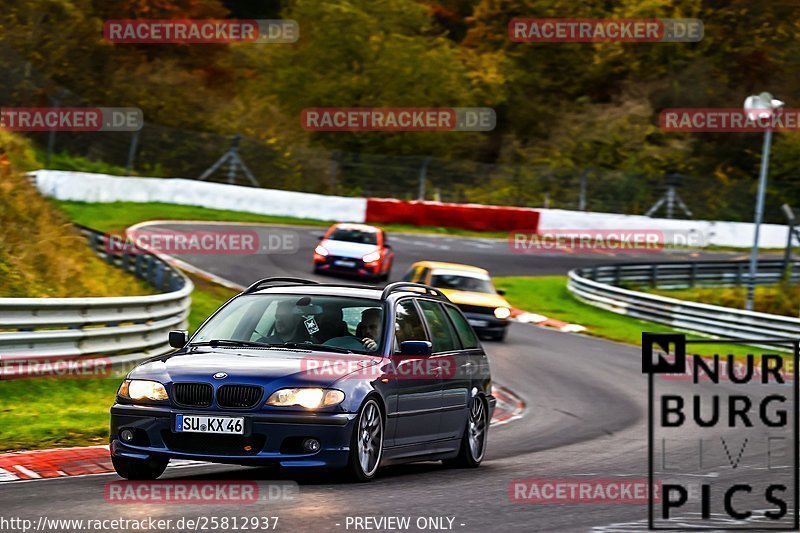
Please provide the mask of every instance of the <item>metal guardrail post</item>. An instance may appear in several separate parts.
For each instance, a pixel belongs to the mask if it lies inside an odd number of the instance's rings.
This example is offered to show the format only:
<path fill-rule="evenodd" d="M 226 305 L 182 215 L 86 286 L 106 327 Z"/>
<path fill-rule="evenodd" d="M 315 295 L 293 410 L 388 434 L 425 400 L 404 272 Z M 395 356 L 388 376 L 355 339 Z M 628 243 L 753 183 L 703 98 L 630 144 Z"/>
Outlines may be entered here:
<path fill-rule="evenodd" d="M 689 282 L 689 287 L 692 287 L 691 288 L 695 287 L 697 276 L 698 263 L 694 262 L 691 265 L 690 277 Z"/>

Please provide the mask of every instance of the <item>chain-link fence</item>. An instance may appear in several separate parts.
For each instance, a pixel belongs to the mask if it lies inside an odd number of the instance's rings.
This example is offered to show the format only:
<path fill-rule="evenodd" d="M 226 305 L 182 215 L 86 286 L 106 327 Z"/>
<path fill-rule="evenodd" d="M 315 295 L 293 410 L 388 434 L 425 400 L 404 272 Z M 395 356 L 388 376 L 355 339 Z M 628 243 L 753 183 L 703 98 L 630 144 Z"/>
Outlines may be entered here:
<path fill-rule="evenodd" d="M 684 176 L 671 192 L 667 176 L 635 173 L 597 167 L 556 169 L 522 164 L 510 165 L 438 159 L 432 157 L 340 152 L 305 146 L 288 149 L 245 136 L 238 143 L 237 154 L 255 178 L 251 181 L 239 167 L 234 173 L 226 161 L 205 179 L 271 188 L 331 194 L 482 203 L 486 204 L 554 208 L 674 217 L 752 221 L 756 180 L 730 182 L 710 177 Z M 70 169 L 59 154 L 67 154 L 98 162 L 98 171 L 157 177 L 178 177 L 198 179 L 231 148 L 235 135 L 185 130 L 147 122 L 139 132 L 41 132 L 28 134 L 41 150 L 45 164 L 50 168 Z M 0 44 L 0 103 L 4 106 L 48 106 L 77 107 L 94 105 L 67 90 L 58 87 L 9 49 Z M 785 222 L 779 207 L 784 203 L 800 206 L 800 190 L 791 184 L 772 180 L 769 187 L 765 219 L 771 222 Z M 652 213 L 651 208 L 663 199 L 660 209 Z"/>

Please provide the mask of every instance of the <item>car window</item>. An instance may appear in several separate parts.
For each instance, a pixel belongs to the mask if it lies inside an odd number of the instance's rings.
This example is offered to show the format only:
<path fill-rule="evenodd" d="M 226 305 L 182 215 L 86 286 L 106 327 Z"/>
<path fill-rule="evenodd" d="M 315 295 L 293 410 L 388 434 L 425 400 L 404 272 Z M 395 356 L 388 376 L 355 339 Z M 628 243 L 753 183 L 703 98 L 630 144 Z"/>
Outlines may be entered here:
<path fill-rule="evenodd" d="M 456 328 L 458 335 L 464 348 L 469 349 L 479 347 L 479 343 L 474 331 L 462 314 L 455 308 L 449 305 L 445 307 L 446 311 Z"/>
<path fill-rule="evenodd" d="M 377 244 L 377 233 L 364 231 L 355 229 L 337 228 L 331 234 L 328 239 L 332 240 L 374 245 Z"/>
<path fill-rule="evenodd" d="M 288 342 L 309 342 L 339 346 L 345 345 L 354 351 L 370 352 L 358 348 L 366 336 L 381 344 L 383 321 L 383 309 L 379 301 L 369 299 L 321 295 L 265 294 L 242 296 L 228 303 L 223 309 L 198 331 L 191 341 L 199 342 L 217 339 L 254 341 L 271 344 L 280 344 Z"/>
<path fill-rule="evenodd" d="M 415 281 L 425 284 L 427 279 L 430 269 L 426 267 L 422 267 Z"/>
<path fill-rule="evenodd" d="M 427 300 L 420 300 L 419 304 L 432 337 L 433 351 L 435 353 L 455 350 L 461 348 L 455 332 L 442 307 L 439 303 Z"/>
<path fill-rule="evenodd" d="M 449 289 L 470 292 L 476 292 L 492 294 L 496 292 L 490 280 L 477 277 L 460 275 L 452 273 L 438 272 L 434 272 L 430 285 L 439 288 Z"/>
<path fill-rule="evenodd" d="M 398 350 L 401 342 L 415 340 L 428 340 L 422 320 L 412 300 L 406 298 L 398 303 L 396 309 L 395 333 L 396 343 L 396 350 Z"/>

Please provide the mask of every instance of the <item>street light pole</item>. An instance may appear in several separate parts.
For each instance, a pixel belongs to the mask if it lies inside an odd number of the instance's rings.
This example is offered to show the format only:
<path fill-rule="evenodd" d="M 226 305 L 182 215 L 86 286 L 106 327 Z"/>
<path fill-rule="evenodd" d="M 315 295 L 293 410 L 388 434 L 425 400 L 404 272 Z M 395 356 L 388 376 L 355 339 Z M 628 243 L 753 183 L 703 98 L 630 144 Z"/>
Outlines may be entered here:
<path fill-rule="evenodd" d="M 758 262 L 758 249 L 760 229 L 763 215 L 770 152 L 772 137 L 772 130 L 768 127 L 765 132 L 763 143 L 759 179 L 759 183 L 756 203 L 754 227 L 754 239 L 751 253 L 745 305 L 745 310 L 753 311 L 755 285 Z M 784 102 L 773 98 L 771 94 L 765 92 L 758 95 L 749 96 L 745 101 L 744 108 L 750 119 L 770 118 L 776 110 L 783 106 Z"/>
<path fill-rule="evenodd" d="M 753 311 L 755 281 L 757 270 L 758 250 L 760 227 L 762 221 L 763 215 L 770 152 L 772 135 L 772 130 L 767 130 L 764 136 L 757 197 L 755 215 L 754 240 L 750 260 L 746 301 L 745 308 L 749 311 Z"/>

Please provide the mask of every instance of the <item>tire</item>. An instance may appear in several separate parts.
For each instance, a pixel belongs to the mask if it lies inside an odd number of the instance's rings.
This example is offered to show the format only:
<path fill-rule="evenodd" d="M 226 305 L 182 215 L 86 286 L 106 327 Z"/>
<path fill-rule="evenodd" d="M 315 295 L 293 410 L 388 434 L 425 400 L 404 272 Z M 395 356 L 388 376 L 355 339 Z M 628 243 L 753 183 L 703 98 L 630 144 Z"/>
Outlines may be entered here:
<path fill-rule="evenodd" d="M 115 470 L 120 477 L 130 480 L 154 480 L 161 476 L 169 463 L 169 459 L 160 459 L 140 460 L 111 456 L 112 463 Z"/>
<path fill-rule="evenodd" d="M 445 465 L 458 468 L 475 468 L 479 466 L 485 455 L 488 439 L 489 422 L 487 404 L 481 396 L 475 396 L 472 401 L 467 419 L 466 426 L 458 455 L 452 459 L 442 460 Z"/>
<path fill-rule="evenodd" d="M 364 482 L 371 481 L 375 476 L 379 468 L 383 449 L 385 427 L 383 413 L 376 399 L 371 397 L 363 404 L 356 419 L 351 439 L 347 472 L 350 480 L 356 482 Z"/>

